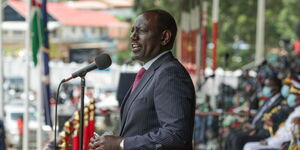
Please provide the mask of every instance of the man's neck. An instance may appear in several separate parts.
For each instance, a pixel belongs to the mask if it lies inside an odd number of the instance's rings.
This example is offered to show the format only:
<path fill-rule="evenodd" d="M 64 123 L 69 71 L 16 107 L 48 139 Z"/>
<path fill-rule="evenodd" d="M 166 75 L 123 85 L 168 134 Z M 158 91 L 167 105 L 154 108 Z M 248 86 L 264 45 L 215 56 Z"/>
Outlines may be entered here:
<path fill-rule="evenodd" d="M 144 67 L 147 71 L 153 63 L 160 57 L 169 52 L 171 51 L 165 51 L 161 53 L 147 62 L 143 65 L 143 69 Z"/>

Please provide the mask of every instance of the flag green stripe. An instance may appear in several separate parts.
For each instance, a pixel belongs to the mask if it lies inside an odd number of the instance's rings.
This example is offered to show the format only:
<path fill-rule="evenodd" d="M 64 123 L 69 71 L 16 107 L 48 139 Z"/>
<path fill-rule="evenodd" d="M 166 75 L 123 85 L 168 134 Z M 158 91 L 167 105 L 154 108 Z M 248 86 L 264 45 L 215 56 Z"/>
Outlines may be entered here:
<path fill-rule="evenodd" d="M 34 10 L 31 23 L 31 27 L 32 45 L 32 54 L 34 65 L 36 66 L 38 62 L 38 52 L 41 47 L 44 40 L 44 35 L 42 17 L 41 13 L 40 8 L 35 8 L 34 7 L 33 12 Z"/>

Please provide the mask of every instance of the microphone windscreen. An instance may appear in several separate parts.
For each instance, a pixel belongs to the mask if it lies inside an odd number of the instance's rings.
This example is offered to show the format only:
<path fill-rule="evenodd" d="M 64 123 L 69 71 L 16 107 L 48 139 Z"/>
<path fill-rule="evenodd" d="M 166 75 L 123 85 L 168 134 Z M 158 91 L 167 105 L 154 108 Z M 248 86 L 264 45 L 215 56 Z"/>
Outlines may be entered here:
<path fill-rule="evenodd" d="M 112 63 L 110 56 L 107 54 L 102 54 L 98 56 L 95 58 L 95 63 L 98 69 L 100 69 L 100 70 L 108 68 Z"/>

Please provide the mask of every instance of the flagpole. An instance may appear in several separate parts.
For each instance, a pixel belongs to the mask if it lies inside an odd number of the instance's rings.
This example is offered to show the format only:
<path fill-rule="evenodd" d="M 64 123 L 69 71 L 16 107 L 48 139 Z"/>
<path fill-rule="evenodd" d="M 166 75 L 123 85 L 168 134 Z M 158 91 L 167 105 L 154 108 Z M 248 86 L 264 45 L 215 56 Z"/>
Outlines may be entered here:
<path fill-rule="evenodd" d="M 38 54 L 39 59 L 38 68 L 38 81 L 40 81 L 38 85 L 37 98 L 37 118 L 38 126 L 36 136 L 37 134 L 37 150 L 41 150 L 42 148 L 42 140 L 43 142 L 42 135 L 42 104 L 43 97 L 42 94 L 42 65 L 41 61 L 42 63 L 43 52 L 41 49 Z"/>
<path fill-rule="evenodd" d="M 201 39 L 202 41 L 201 36 L 201 17 L 202 13 L 200 8 L 197 13 L 199 13 L 199 15 L 196 19 L 197 23 L 198 21 L 199 26 L 197 27 L 199 31 L 199 32 L 196 38 L 196 82 L 199 84 L 201 84 L 201 71 L 200 73 L 201 69 Z M 202 88 L 198 86 L 197 85 L 197 90 L 199 90 Z"/>
<path fill-rule="evenodd" d="M 44 112 L 45 125 L 52 127 L 51 111 L 50 102 L 50 92 L 51 94 L 50 87 L 50 79 L 49 74 L 50 76 L 49 59 L 49 43 L 48 30 L 47 23 L 48 25 L 47 6 L 47 0 L 42 0 L 42 4 L 41 11 L 42 9 L 43 27 L 44 39 L 42 55 L 42 61 L 43 63 L 41 64 L 42 68 L 41 72 L 42 74 L 42 98 L 43 96 L 42 103 L 43 101 L 42 105 L 44 110 Z"/>
<path fill-rule="evenodd" d="M 212 37 L 213 44 L 212 55 L 212 69 L 214 74 L 217 67 L 217 48 L 218 34 L 218 30 L 219 12 L 219 0 L 213 0 L 212 13 L 212 26 L 213 24 L 212 33 L 213 34 Z M 216 96 L 216 90 L 212 90 L 212 103 L 213 101 L 215 105 L 216 99 L 215 94 Z M 216 77 L 214 77 L 212 81 L 212 85 L 213 89 L 217 89 L 216 81 Z"/>
<path fill-rule="evenodd" d="M 212 67 L 213 71 L 215 71 L 217 67 L 217 48 L 218 32 L 218 28 L 219 12 L 219 0 L 213 0 L 213 10 L 212 14 L 213 28 L 212 33 L 213 31 L 213 43 L 214 47 L 213 45 L 212 58 Z"/>
<path fill-rule="evenodd" d="M 182 50 L 181 46 L 182 42 L 182 38 L 181 40 L 182 36 L 181 38 L 182 27 L 183 26 L 179 25 L 179 30 L 177 30 L 177 35 L 176 50 L 176 55 L 178 59 L 182 62 L 182 55 L 181 54 Z"/>
<path fill-rule="evenodd" d="M 255 57 L 255 65 L 259 65 L 264 59 L 264 52 L 265 54 L 264 45 L 264 28 L 265 18 L 264 14 L 265 10 L 265 0 L 258 0 L 257 18 L 256 33 L 256 43 L 255 50 L 256 48 Z"/>
<path fill-rule="evenodd" d="M 25 65 L 26 70 L 25 81 L 25 106 L 24 119 L 24 123 L 23 134 L 24 132 L 23 139 L 23 150 L 28 150 L 29 142 L 29 129 L 28 125 L 29 119 L 29 84 L 30 78 L 29 80 L 30 74 L 30 62 L 31 38 L 31 33 L 30 26 L 31 14 L 30 10 L 31 6 L 31 0 L 26 0 L 27 7 L 27 11 L 26 22 L 27 26 L 25 40 L 26 49 L 25 47 L 26 53 L 26 60 Z"/>
<path fill-rule="evenodd" d="M 212 39 L 213 43 L 212 56 L 212 69 L 214 74 L 217 67 L 217 48 L 218 34 L 218 30 L 219 12 L 219 0 L 213 0 L 212 13 Z M 215 107 L 216 105 L 216 90 L 212 90 L 212 95 L 211 100 L 213 103 Z M 216 80 L 216 76 L 215 76 L 212 81 L 212 87 L 213 89 L 217 89 Z M 220 149 L 222 149 L 222 139 L 221 136 L 219 140 L 221 141 L 220 143 L 219 141 L 219 145 Z"/>
<path fill-rule="evenodd" d="M 208 2 L 206 1 L 203 2 L 202 15 L 202 28 L 201 35 L 202 33 L 201 41 L 202 39 L 201 48 L 201 60 L 202 58 L 201 65 L 201 74 L 204 78 L 205 74 L 206 65 L 207 49 L 207 22 L 208 16 L 207 12 L 208 8 Z"/>
<path fill-rule="evenodd" d="M 3 45 L 2 40 L 3 40 L 2 33 L 3 27 L 2 29 L 3 16 L 3 12 L 4 12 L 2 8 L 3 4 L 2 6 L 2 2 L 4 1 L 0 0 L 0 118 L 4 119 L 4 96 L 3 81 L 4 77 L 3 73 L 4 75 L 3 68 L 3 57 L 4 59 L 3 55 L 4 55 L 3 49 Z"/>

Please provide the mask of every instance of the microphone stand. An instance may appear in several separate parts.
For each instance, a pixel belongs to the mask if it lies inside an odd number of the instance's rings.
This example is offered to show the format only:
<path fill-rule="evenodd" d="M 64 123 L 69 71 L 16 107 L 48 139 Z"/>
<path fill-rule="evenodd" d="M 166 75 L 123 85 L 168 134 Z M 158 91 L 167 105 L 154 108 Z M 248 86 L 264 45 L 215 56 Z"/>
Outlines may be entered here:
<path fill-rule="evenodd" d="M 84 73 L 80 74 L 81 82 L 81 102 L 80 107 L 81 105 L 80 112 L 80 133 L 79 142 L 80 140 L 79 146 L 80 150 L 83 150 L 83 140 L 84 134 L 83 130 L 84 126 L 84 100 L 85 84 L 85 76 L 87 72 L 82 72 Z M 54 144 L 55 150 L 57 149 L 56 140 L 56 134 L 57 128 L 56 130 L 57 122 L 57 103 L 59 102 L 56 102 L 55 109 L 55 118 L 54 135 Z M 71 77 L 67 79 L 63 79 L 60 83 L 57 92 L 57 101 L 59 97 L 58 95 L 60 87 L 63 83 L 73 78 Z"/>
<path fill-rule="evenodd" d="M 80 150 L 83 150 L 83 140 L 84 134 L 83 130 L 84 126 L 84 99 L 85 83 L 85 77 L 86 73 L 80 76 L 81 80 L 81 102 L 80 107 L 81 105 L 80 114 L 80 143 L 79 147 L 80 145 Z"/>
<path fill-rule="evenodd" d="M 203 79 L 205 80 L 201 82 L 203 83 L 197 83 L 197 89 L 198 87 L 197 91 L 200 91 L 209 78 L 214 78 L 215 76 L 215 74 L 208 76 Z"/>

